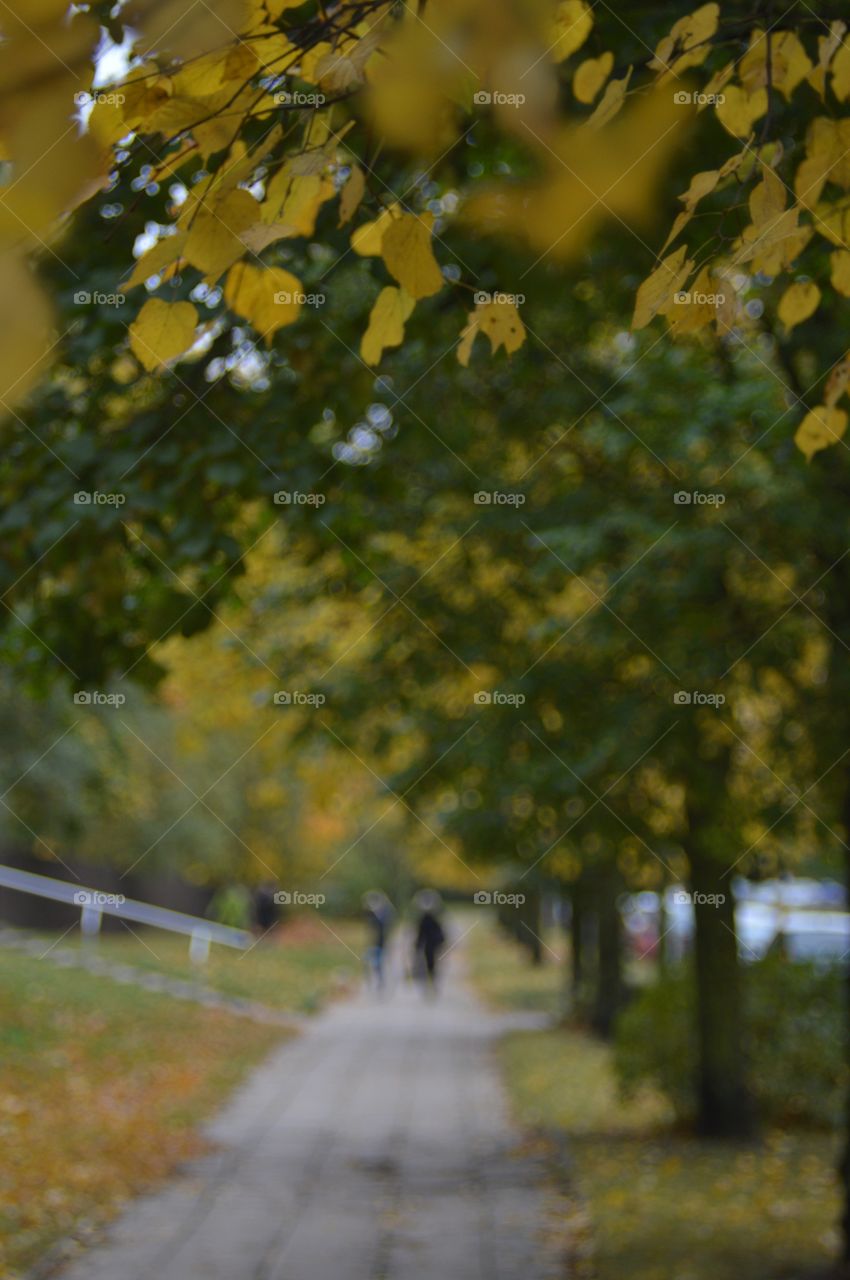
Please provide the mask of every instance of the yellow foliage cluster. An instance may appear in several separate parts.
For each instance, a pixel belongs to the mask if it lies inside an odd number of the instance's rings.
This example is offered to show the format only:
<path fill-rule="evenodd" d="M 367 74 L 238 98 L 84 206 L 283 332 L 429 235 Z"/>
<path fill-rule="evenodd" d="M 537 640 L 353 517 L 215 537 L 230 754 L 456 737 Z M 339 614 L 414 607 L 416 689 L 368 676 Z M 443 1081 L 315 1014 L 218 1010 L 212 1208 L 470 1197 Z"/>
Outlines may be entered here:
<path fill-rule="evenodd" d="M 278 264 L 281 244 L 352 224 L 348 251 L 371 260 L 381 284 L 359 352 L 368 366 L 402 343 L 415 306 L 448 286 L 436 253 L 443 227 L 384 188 L 347 135 L 365 125 L 366 138 L 437 164 L 481 115 L 527 151 L 537 177 L 522 182 L 507 175 L 457 205 L 456 218 L 473 232 L 519 239 L 542 261 L 562 262 L 580 253 L 605 218 L 632 224 L 653 208 L 671 152 L 699 112 L 710 111 L 734 147 L 724 164 L 693 174 L 655 267 L 637 294 L 634 322 L 637 329 L 662 314 L 677 337 L 709 329 L 725 335 L 742 324 L 739 278 L 792 276 L 777 306 L 778 321 L 789 331 L 815 315 L 825 291 L 850 297 L 850 121 L 840 114 L 850 95 L 850 57 L 844 20 L 835 18 L 815 39 L 777 25 L 742 33 L 734 15 L 713 2 L 677 17 L 642 66 L 619 66 L 615 49 L 586 51 L 595 27 L 594 7 L 583 0 L 429 0 L 428 6 L 392 6 L 386 0 L 344 1 L 308 25 L 294 19 L 295 0 L 253 0 L 184 12 L 177 0 L 137 0 L 132 12 L 136 42 L 124 83 L 93 91 L 97 28 L 83 11 L 67 19 L 65 0 L 12 0 L 0 22 L 0 139 L 8 180 L 0 192 L 0 286 L 17 302 L 15 335 L 0 357 L 0 398 L 11 407 L 44 367 L 52 342 L 50 310 L 30 276 L 25 253 L 52 241 L 70 211 L 104 185 L 118 149 L 135 147 L 152 157 L 152 180 L 195 172 L 171 218 L 128 273 L 124 288 L 159 290 L 189 266 L 210 286 L 221 284 L 225 306 L 267 343 L 300 317 L 303 282 Z M 130 347 L 145 371 L 157 373 L 194 351 L 205 331 L 191 302 L 154 297 L 143 302 L 130 331 Z M 713 257 L 672 247 L 707 207 L 733 188 L 751 218 Z M 473 311 L 458 337 L 457 358 L 466 363 L 479 330 L 509 356 L 524 340 L 525 328 L 511 304 L 499 312 L 488 304 Z M 772 104 L 796 104 L 802 92 L 823 102 L 821 114 L 808 114 L 789 174 L 786 148 L 769 138 Z M 833 246 L 828 283 L 795 277 L 801 256 L 815 236 Z M 563 118 L 563 81 L 570 85 L 581 121 Z M 83 129 L 74 118 L 88 93 Z M 323 215 L 334 200 L 339 204 L 332 224 Z"/>
<path fill-rule="evenodd" d="M 676 337 L 712 327 L 722 337 L 747 327 L 744 295 L 754 276 L 768 281 L 790 276 L 776 304 L 775 315 L 785 335 L 814 316 L 824 296 L 822 284 L 803 272 L 799 258 L 817 236 L 832 246 L 828 282 L 834 294 L 850 297 L 850 211 L 847 206 L 850 189 L 850 121 L 827 113 L 810 118 L 790 172 L 784 146 L 767 138 L 768 113 L 774 94 L 789 104 L 797 91 L 820 96 L 828 113 L 850 98 L 850 54 L 844 40 L 848 24 L 835 18 L 809 52 L 794 30 L 753 28 L 746 52 L 711 75 L 702 94 L 693 95 L 701 109 L 711 107 L 737 147 L 721 167 L 697 173 L 680 199 L 684 207 L 675 219 L 661 253 L 682 235 L 703 200 L 732 188 L 746 198 L 750 219 L 730 246 L 728 241 L 699 266 L 684 246 L 662 258 L 638 291 L 633 323 L 639 329 L 661 314 Z M 848 415 L 835 404 L 847 388 L 847 378 L 839 371 L 828 382 L 823 403 L 807 413 L 794 438 L 807 458 L 843 437 Z M 653 64 L 662 79 L 705 61 L 720 16 L 716 3 L 699 9 L 690 19 L 700 38 L 699 46 L 671 65 L 669 60 L 683 37 L 680 23 L 660 45 Z M 761 139 L 753 130 L 763 121 Z"/>

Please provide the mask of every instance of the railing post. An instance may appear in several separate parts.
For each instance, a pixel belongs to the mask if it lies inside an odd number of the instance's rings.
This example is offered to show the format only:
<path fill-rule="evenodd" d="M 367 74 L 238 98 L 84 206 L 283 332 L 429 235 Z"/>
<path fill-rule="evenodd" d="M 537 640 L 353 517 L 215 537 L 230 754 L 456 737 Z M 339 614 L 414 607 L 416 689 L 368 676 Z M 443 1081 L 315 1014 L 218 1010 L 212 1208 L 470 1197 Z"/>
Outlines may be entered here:
<path fill-rule="evenodd" d="M 209 932 L 201 927 L 193 930 L 190 936 L 189 953 L 190 961 L 195 964 L 202 964 L 206 962 L 209 956 L 210 948 L 210 939 Z"/>
<path fill-rule="evenodd" d="M 82 935 L 89 938 L 95 937 L 100 934 L 102 923 L 102 912 L 98 907 L 91 905 L 83 905 L 81 912 L 81 919 L 80 926 Z"/>

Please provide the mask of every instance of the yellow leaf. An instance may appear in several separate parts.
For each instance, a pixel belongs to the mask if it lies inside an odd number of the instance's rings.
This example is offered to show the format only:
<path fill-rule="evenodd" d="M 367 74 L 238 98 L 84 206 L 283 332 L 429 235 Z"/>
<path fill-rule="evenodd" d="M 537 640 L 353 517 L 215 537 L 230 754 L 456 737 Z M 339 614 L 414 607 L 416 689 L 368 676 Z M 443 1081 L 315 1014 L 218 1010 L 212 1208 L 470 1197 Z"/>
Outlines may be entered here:
<path fill-rule="evenodd" d="M 280 268 L 255 266 L 249 263 L 238 262 L 229 270 L 224 289 L 224 301 L 236 313 L 246 319 L 269 345 L 277 329 L 295 323 L 300 312 L 303 290 L 301 282 L 292 274 Z"/>
<path fill-rule="evenodd" d="M 336 189 L 332 181 L 321 172 L 301 174 L 293 172 L 291 165 L 281 170 L 269 183 L 265 199 L 262 205 L 262 220 L 268 224 L 288 225 L 292 228 L 291 235 L 308 236 L 313 234 L 321 205 L 336 195 Z M 323 157 L 320 162 L 323 169 L 326 162 Z"/>
<path fill-rule="evenodd" d="M 750 47 L 740 62 L 738 70 L 742 85 L 749 94 L 767 86 L 769 77 L 772 86 L 789 98 L 795 89 L 810 73 L 812 64 L 797 36 L 791 31 L 771 32 L 767 35 L 756 27 L 752 32 Z"/>
<path fill-rule="evenodd" d="M 844 436 L 847 427 L 848 415 L 842 410 L 824 405 L 811 411 L 806 415 L 795 434 L 795 442 L 809 462 L 815 453 L 836 443 Z"/>
<path fill-rule="evenodd" d="M 720 170 L 709 170 L 695 174 L 691 180 L 688 190 L 678 198 L 684 203 L 686 210 L 692 211 L 700 200 L 714 190 L 720 178 Z"/>
<path fill-rule="evenodd" d="M 352 232 L 350 244 L 353 250 L 361 256 L 381 256 L 383 237 L 392 220 L 401 217 L 401 211 L 396 203 L 382 211 L 378 218 L 373 221 L 362 224 Z"/>
<path fill-rule="evenodd" d="M 647 279 L 643 281 L 638 290 L 632 324 L 632 329 L 640 329 L 648 325 L 655 315 L 672 305 L 674 296 L 680 289 L 693 267 L 693 261 L 686 259 L 687 247 L 683 245 L 663 260 Z"/>
<path fill-rule="evenodd" d="M 847 247 L 850 242 L 850 208 L 845 207 L 847 201 L 840 201 L 833 204 L 819 204 L 814 211 L 815 219 L 815 229 L 831 243 L 839 247 Z"/>
<path fill-rule="evenodd" d="M 850 354 L 846 356 L 834 366 L 826 382 L 824 394 L 824 402 L 827 407 L 832 408 L 847 388 L 850 381 Z"/>
<path fill-rule="evenodd" d="M 88 132 L 97 140 L 103 155 L 110 155 L 112 146 L 129 133 L 121 105 L 106 95 L 96 101 L 89 115 L 87 125 Z"/>
<path fill-rule="evenodd" d="M 622 107 L 632 72 L 631 66 L 625 76 L 618 80 L 613 80 L 608 83 L 602 98 L 592 114 L 585 123 L 586 128 L 596 130 L 610 122 L 618 113 Z"/>
<path fill-rule="evenodd" d="M 839 102 L 844 102 L 850 95 L 850 45 L 843 43 L 834 58 L 832 65 L 832 74 L 831 85 L 833 93 Z"/>
<path fill-rule="evenodd" d="M 809 318 L 816 310 L 821 297 L 820 288 L 813 282 L 796 282 L 788 287 L 778 304 L 778 317 L 789 331 L 795 326 Z"/>
<path fill-rule="evenodd" d="M 15 48 L 15 41 L 1 40 L 0 45 L 0 130 L 13 168 L 3 184 L 0 205 L 0 233 L 17 244 L 27 237 L 32 247 L 41 247 L 57 219 L 87 198 L 108 172 L 107 150 L 94 134 L 81 135 L 73 119 L 74 93 L 83 90 L 83 81 L 74 74 L 64 74 L 60 63 L 55 75 L 51 66 L 43 68 L 43 80 L 30 87 L 25 78 L 21 89 L 15 89 L 15 61 L 22 58 L 26 66 L 26 48 Z M 0 7 L 0 26 L 6 36 L 6 12 Z"/>
<path fill-rule="evenodd" d="M 614 54 L 609 51 L 596 58 L 588 58 L 579 65 L 574 76 L 572 86 L 574 95 L 579 102 L 586 104 L 591 104 L 597 96 L 608 78 L 614 65 Z"/>
<path fill-rule="evenodd" d="M 149 112 L 138 124 L 138 131 L 145 133 L 160 133 L 167 139 L 189 129 L 195 130 L 211 116 L 225 108 L 231 95 L 227 89 L 219 90 L 213 97 L 195 98 L 175 91 L 179 86 L 179 80 L 163 77 L 158 83 L 151 87 L 150 94 L 144 101 L 147 106 L 157 101 L 156 109 Z M 235 132 L 236 124 L 231 113 L 228 111 L 228 119 L 214 122 L 214 127 L 217 132 L 225 125 L 229 136 Z"/>
<path fill-rule="evenodd" d="M 829 35 L 818 37 L 818 64 L 810 74 L 809 81 L 823 100 L 825 95 L 826 81 L 826 75 L 833 57 L 841 45 L 848 25 L 840 19 L 834 19 L 830 26 Z"/>
<path fill-rule="evenodd" d="M 754 269 L 768 276 L 775 276 L 791 265 L 810 240 L 813 230 L 810 226 L 798 226 L 799 209 L 795 207 L 776 213 L 776 203 L 771 206 L 770 201 L 775 198 L 769 186 L 757 199 L 755 209 L 765 218 L 759 225 L 751 224 L 744 229 L 735 253 L 734 264 L 738 265 L 752 261 Z"/>
<path fill-rule="evenodd" d="M 697 105 L 700 112 L 705 106 L 710 105 L 714 98 L 722 92 L 736 70 L 734 59 L 713 74 L 705 86 L 702 96 L 704 100 Z"/>
<path fill-rule="evenodd" d="M 366 188 L 366 181 L 364 171 L 357 165 L 353 165 L 351 172 L 340 194 L 339 217 L 338 227 L 341 227 L 350 221 L 362 201 Z"/>
<path fill-rule="evenodd" d="M 282 239 L 291 238 L 295 235 L 295 229 L 289 224 L 278 223 L 267 225 L 261 222 L 253 225 L 241 233 L 240 239 L 249 252 L 258 257 L 269 245 Z"/>
<path fill-rule="evenodd" d="M 736 137 L 746 137 L 750 134 L 753 124 L 766 113 L 768 104 L 767 92 L 765 88 L 761 88 L 750 94 L 737 85 L 728 85 L 724 92 L 723 100 L 718 102 L 715 108 L 717 116 L 725 128 Z"/>
<path fill-rule="evenodd" d="M 684 210 L 678 214 L 660 251 L 662 254 L 678 236 L 684 228 L 690 221 L 693 215 L 693 210 Z"/>
<path fill-rule="evenodd" d="M 719 288 L 713 279 L 709 267 L 704 267 L 698 274 L 689 290 L 685 291 L 677 291 L 674 295 L 674 305 L 666 310 L 666 318 L 672 334 L 677 337 L 696 332 L 718 318 L 719 311 L 726 301 L 728 286 Z"/>
<path fill-rule="evenodd" d="M 433 253 L 430 215 L 419 216 L 406 213 L 390 223 L 383 235 L 381 246 L 381 254 L 390 273 L 414 300 L 430 296 L 438 292 L 444 286 L 444 279 Z"/>
<path fill-rule="evenodd" d="M 186 352 L 194 344 L 198 314 L 196 308 L 190 302 L 182 301 L 171 304 L 157 298 L 151 298 L 144 305 L 130 328 L 130 346 L 140 363 L 149 371 L 159 370 Z"/>
<path fill-rule="evenodd" d="M 796 87 L 811 73 L 813 65 L 798 37 L 793 31 L 782 31 L 772 40 L 773 81 L 788 100 Z"/>
<path fill-rule="evenodd" d="M 231 33 L 241 29 L 244 7 L 242 0 L 222 0 L 213 7 L 187 5 L 185 0 L 133 0 L 122 9 L 122 16 L 130 27 L 139 31 L 138 46 L 144 50 L 158 48 L 163 40 L 167 40 L 168 48 L 182 55 L 197 57 L 220 45 L 223 31 Z"/>
<path fill-rule="evenodd" d="M 741 166 L 745 158 L 745 151 L 730 157 L 721 167 L 719 171 L 720 177 L 722 179 L 737 171 Z"/>
<path fill-rule="evenodd" d="M 717 29 L 719 17 L 719 4 L 709 3 L 677 21 L 668 35 L 659 43 L 649 67 L 676 76 L 689 67 L 701 65 L 711 51 L 710 40 Z"/>
<path fill-rule="evenodd" d="M 404 338 L 404 326 L 415 305 L 415 300 L 408 295 L 403 288 L 388 286 L 381 291 L 370 314 L 368 327 L 361 341 L 360 353 L 363 360 L 370 365 L 377 365 L 386 347 L 395 347 L 401 344 Z"/>
<path fill-rule="evenodd" d="M 247 229 L 259 221 L 260 205 L 246 189 L 238 188 L 225 194 L 221 199 L 200 206 L 190 222 L 183 256 L 209 278 L 216 279 L 244 254 L 245 247 L 241 237 Z"/>
<path fill-rule="evenodd" d="M 330 50 L 317 61 L 314 72 L 315 82 L 331 94 L 338 94 L 349 92 L 363 83 L 364 67 L 381 41 L 383 34 L 378 23 L 346 46 Z"/>
<path fill-rule="evenodd" d="M 771 170 L 766 170 L 764 178 L 750 193 L 749 206 L 753 223 L 760 231 L 765 224 L 772 223 L 784 211 L 787 201 L 786 189 L 780 178 Z"/>
<path fill-rule="evenodd" d="M 153 276 L 158 275 L 165 268 L 176 262 L 180 258 L 188 236 L 186 230 L 176 234 L 163 237 L 138 259 L 132 273 L 122 287 L 129 289 L 143 283 Z"/>
<path fill-rule="evenodd" d="M 259 39 L 252 42 L 252 47 L 263 69 L 269 74 L 279 75 L 283 67 L 289 63 L 295 55 L 296 48 L 285 34 L 276 28 L 270 28 L 262 33 Z"/>
<path fill-rule="evenodd" d="M 593 20 L 590 7 L 582 0 L 562 0 L 557 5 L 549 31 L 550 53 L 555 62 L 561 62 L 579 49 L 585 42 L 593 26 Z"/>
<path fill-rule="evenodd" d="M 831 282 L 836 291 L 850 298 L 850 251 L 842 249 L 833 252 L 830 259 L 831 277 Z"/>
<path fill-rule="evenodd" d="M 225 78 L 225 61 L 220 52 L 216 51 L 186 62 L 184 66 L 171 77 L 175 87 L 175 91 L 179 96 L 191 99 L 197 99 L 214 95 L 220 89 Z M 256 69 L 256 59 L 254 59 L 252 72 Z"/>
<path fill-rule="evenodd" d="M 448 42 L 434 27 L 435 18 L 429 11 L 428 18 L 434 21 L 402 22 L 396 25 L 391 39 L 385 36 L 381 46 L 381 55 L 370 60 L 366 68 L 368 85 L 364 106 L 373 130 L 389 146 L 421 154 L 439 154 L 452 144 L 459 132 L 462 91 L 469 69 L 456 57 L 447 57 Z M 446 37 L 451 41 L 457 37 L 443 22 Z"/>
<path fill-rule="evenodd" d="M 480 332 L 487 335 L 491 346 L 491 354 L 495 355 L 503 345 L 507 355 L 511 355 L 523 345 L 526 332 L 514 302 L 506 300 L 494 300 L 478 304 L 474 312 L 470 313 L 467 324 L 463 330 L 457 350 L 458 362 L 465 367 L 468 365 L 475 339 Z"/>
<path fill-rule="evenodd" d="M 821 153 L 806 156 L 796 170 L 794 181 L 795 194 L 803 207 L 813 210 L 821 196 L 832 166 L 832 162 L 829 154 Z"/>
<path fill-rule="evenodd" d="M 774 277 L 791 267 L 809 242 L 813 234 L 813 228 L 809 226 L 796 227 L 798 211 L 796 208 L 782 214 L 769 235 L 760 235 L 754 247 L 756 251 L 752 256 L 753 270 L 769 277 Z"/>
<path fill-rule="evenodd" d="M 0 260 L 0 297 L 3 303 L 2 341 L 0 345 L 0 417 L 20 403 L 46 367 L 50 350 L 53 318 L 50 306 L 25 260 L 16 255 L 6 254 Z"/>

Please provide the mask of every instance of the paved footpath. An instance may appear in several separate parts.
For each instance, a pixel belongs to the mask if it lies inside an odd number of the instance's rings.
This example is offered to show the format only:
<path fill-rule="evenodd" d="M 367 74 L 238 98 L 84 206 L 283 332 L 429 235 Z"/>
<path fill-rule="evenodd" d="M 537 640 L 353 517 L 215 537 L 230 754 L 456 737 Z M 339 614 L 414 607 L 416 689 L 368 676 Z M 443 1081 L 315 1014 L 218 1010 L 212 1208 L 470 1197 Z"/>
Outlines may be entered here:
<path fill-rule="evenodd" d="M 365 993 L 318 1016 L 301 1035 L 280 1047 L 248 1080 L 206 1132 L 217 1147 L 154 1194 L 135 1200 L 100 1243 L 61 1270 L 61 1280 L 562 1280 L 565 1275 L 563 1226 L 568 1210 L 547 1179 L 541 1156 L 523 1148 L 521 1136 L 509 1121 L 492 1051 L 494 1040 L 506 1030 L 530 1021 L 487 1013 L 457 972 L 449 972 L 440 998 L 429 1002 L 408 983 L 383 996 Z"/>

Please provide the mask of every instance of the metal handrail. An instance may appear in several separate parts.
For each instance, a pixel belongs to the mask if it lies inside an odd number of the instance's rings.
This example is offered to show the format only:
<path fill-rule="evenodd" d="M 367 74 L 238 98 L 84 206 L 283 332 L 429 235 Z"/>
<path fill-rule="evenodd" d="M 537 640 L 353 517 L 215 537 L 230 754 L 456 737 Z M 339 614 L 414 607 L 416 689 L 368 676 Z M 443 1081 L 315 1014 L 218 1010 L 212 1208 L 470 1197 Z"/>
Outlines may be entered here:
<path fill-rule="evenodd" d="M 181 912 L 128 898 L 123 895 L 89 888 L 65 881 L 0 864 L 0 888 L 6 888 L 81 907 L 81 931 L 87 935 L 98 934 L 103 913 L 160 929 L 189 936 L 191 957 L 199 961 L 206 959 L 211 941 L 242 950 L 249 947 L 254 940 L 249 932 Z"/>

